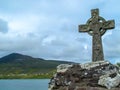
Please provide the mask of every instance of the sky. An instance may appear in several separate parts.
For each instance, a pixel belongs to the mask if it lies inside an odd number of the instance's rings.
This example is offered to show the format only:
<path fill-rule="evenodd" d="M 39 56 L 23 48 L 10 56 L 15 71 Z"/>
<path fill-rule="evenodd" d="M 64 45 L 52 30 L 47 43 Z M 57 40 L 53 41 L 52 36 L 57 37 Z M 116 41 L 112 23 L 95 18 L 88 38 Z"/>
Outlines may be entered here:
<path fill-rule="evenodd" d="M 49 60 L 59 60 L 72 61 L 81 63 L 90 62 L 92 61 L 91 56 L 92 58 L 92 37 L 86 33 L 79 33 L 78 30 L 78 25 L 83 24 L 85 24 L 87 21 L 91 16 L 91 9 L 94 9 L 99 8 L 100 14 L 103 17 L 107 20 L 105 21 L 114 19 L 115 21 L 115 29 L 109 30 L 102 36 L 104 53 L 105 60 L 107 60 L 113 63 L 115 63 L 120 62 L 120 9 L 119 0 L 0 0 L 0 57 L 2 57 L 11 53 L 19 53 L 32 56 L 32 57 L 48 59 Z"/>

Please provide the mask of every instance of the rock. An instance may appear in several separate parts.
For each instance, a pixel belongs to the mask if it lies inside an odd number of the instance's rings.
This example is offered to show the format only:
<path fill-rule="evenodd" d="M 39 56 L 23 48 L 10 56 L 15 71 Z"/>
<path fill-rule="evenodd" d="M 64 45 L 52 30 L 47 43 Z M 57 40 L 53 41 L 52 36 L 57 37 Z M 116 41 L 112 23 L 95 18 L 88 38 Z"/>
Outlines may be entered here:
<path fill-rule="evenodd" d="M 90 63 L 80 64 L 80 66 L 84 69 L 88 69 L 88 70 L 92 68 L 97 67 L 102 65 L 106 65 L 110 63 L 107 61 L 97 61 L 99 62 L 94 62 Z"/>
<path fill-rule="evenodd" d="M 67 71 L 71 66 L 72 68 L 72 65 L 68 64 L 61 64 L 57 66 L 57 70 L 58 74 L 60 71 L 62 73 L 63 71 L 63 73 Z"/>
<path fill-rule="evenodd" d="M 118 74 L 116 76 L 112 78 L 108 75 L 105 75 L 101 76 L 98 82 L 98 84 L 106 87 L 109 89 L 110 89 L 119 85 L 120 83 L 120 74 L 116 73 Z"/>
<path fill-rule="evenodd" d="M 97 62 L 88 63 L 82 64 L 71 64 L 73 65 L 66 64 L 62 64 L 57 67 L 57 73 L 52 77 L 54 78 L 51 78 L 49 85 L 49 90 L 105 90 L 110 89 L 112 90 L 116 90 L 118 89 L 115 88 L 119 88 L 120 90 L 120 77 L 119 68 L 116 66 L 112 64 L 107 61 L 99 61 Z M 106 86 L 106 89 L 105 88 Z M 95 89 L 92 89 L 93 88 Z"/>

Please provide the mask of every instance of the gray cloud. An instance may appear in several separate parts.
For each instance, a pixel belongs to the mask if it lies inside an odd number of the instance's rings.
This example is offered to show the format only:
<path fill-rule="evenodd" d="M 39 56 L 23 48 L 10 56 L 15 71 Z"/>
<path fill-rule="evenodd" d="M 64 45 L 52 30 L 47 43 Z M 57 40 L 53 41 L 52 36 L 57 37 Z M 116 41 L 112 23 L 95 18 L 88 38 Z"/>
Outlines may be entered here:
<path fill-rule="evenodd" d="M 120 32 L 117 28 L 119 26 L 117 26 L 116 29 L 112 30 L 113 31 L 106 32 L 106 34 L 110 32 L 110 34 L 104 37 L 103 42 L 104 47 L 105 59 L 109 60 L 112 59 L 111 61 L 113 62 L 116 61 L 114 62 L 119 61 L 120 63 L 120 58 L 119 60 L 120 56 L 120 38 L 119 40 L 120 36 Z"/>
<path fill-rule="evenodd" d="M 14 52 L 16 52 L 29 55 L 36 57 L 41 57 L 47 59 L 54 59 L 73 60 L 77 62 L 86 62 L 91 60 L 92 46 L 92 37 L 87 34 L 78 32 L 78 25 L 80 24 L 84 24 L 89 19 L 91 15 L 90 13 L 90 9 L 95 8 L 100 8 L 100 15 L 105 17 L 106 19 L 113 18 L 109 16 L 113 16 L 118 22 L 119 17 L 115 17 L 116 16 L 113 12 L 113 15 L 111 11 L 109 8 L 112 4 L 113 0 L 109 3 L 105 3 L 108 1 L 101 0 L 95 1 L 97 0 L 91 0 L 90 3 L 85 3 L 89 1 L 85 0 L 70 0 L 72 1 L 66 0 L 57 1 L 55 0 L 51 1 L 47 0 L 22 0 L 18 1 L 12 0 L 9 2 L 8 0 L 4 1 L 5 0 L 1 1 L 0 2 L 4 5 L 0 5 L 1 9 L 1 11 L 0 18 L 4 19 L 0 21 L 0 29 L 2 33 L 0 33 L 0 56 Z M 120 50 L 119 42 L 120 44 L 119 36 L 120 38 L 119 32 L 120 34 L 119 30 L 114 30 L 111 35 L 109 32 L 106 32 L 105 36 L 103 36 L 103 42 L 105 54 L 105 59 L 115 58 L 118 62 Z M 8 20 L 8 23 L 5 21 L 4 20 Z M 9 26 L 9 33 L 8 30 L 8 24 Z M 120 27 L 116 27 L 119 29 Z M 119 6 L 118 3 L 117 6 Z"/>
<path fill-rule="evenodd" d="M 0 19 L 0 32 L 5 33 L 9 32 L 8 31 L 8 22 L 4 20 Z"/>

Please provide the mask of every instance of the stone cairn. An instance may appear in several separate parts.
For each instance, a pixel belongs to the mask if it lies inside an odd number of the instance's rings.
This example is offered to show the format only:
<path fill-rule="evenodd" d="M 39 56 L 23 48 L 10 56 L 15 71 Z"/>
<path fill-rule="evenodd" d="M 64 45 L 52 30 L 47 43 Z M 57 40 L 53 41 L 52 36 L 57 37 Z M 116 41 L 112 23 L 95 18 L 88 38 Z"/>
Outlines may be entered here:
<path fill-rule="evenodd" d="M 107 61 L 97 61 L 99 62 L 95 62 L 83 64 L 62 64 L 58 66 L 57 67 L 57 73 L 52 77 L 54 78 L 51 78 L 49 85 L 49 89 L 47 90 L 108 90 L 106 89 L 115 90 L 120 90 L 120 70 L 118 66 L 113 65 Z"/>
<path fill-rule="evenodd" d="M 99 16 L 99 11 L 98 9 L 94 9 L 92 10 L 91 11 L 92 17 L 89 19 L 85 25 L 79 25 L 79 31 L 82 32 L 89 32 L 87 33 L 94 37 L 93 38 L 92 62 L 83 64 L 74 63 L 72 64 L 62 64 L 58 66 L 57 65 L 57 70 L 56 74 L 52 77 L 49 83 L 49 87 L 48 90 L 109 90 L 120 90 L 120 69 L 118 66 L 114 65 L 109 62 L 104 60 L 104 57 L 102 45 L 102 41 L 101 36 L 105 33 L 107 29 L 113 29 L 114 27 L 114 20 L 111 20 L 107 21 L 103 18 Z"/>

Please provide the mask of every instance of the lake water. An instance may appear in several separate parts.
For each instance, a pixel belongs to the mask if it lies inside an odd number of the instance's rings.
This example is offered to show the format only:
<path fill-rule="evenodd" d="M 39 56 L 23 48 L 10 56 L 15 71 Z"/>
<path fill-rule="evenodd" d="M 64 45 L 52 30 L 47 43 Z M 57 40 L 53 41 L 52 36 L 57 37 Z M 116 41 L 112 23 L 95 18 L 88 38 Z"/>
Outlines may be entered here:
<path fill-rule="evenodd" d="M 15 79 L 11 80 L 0 80 L 0 90 L 48 90 L 48 87 L 49 79 Z"/>

